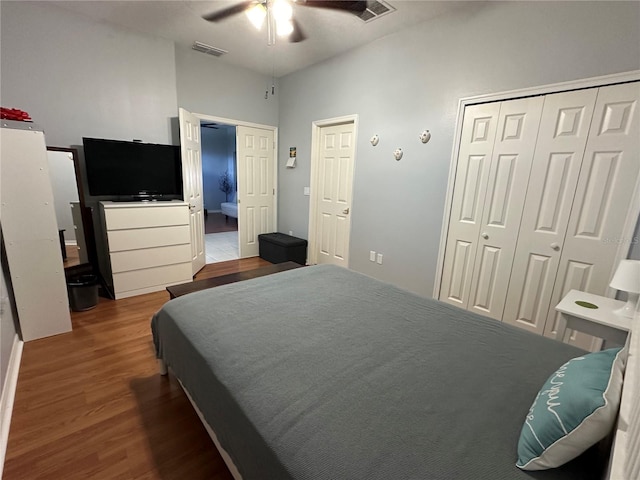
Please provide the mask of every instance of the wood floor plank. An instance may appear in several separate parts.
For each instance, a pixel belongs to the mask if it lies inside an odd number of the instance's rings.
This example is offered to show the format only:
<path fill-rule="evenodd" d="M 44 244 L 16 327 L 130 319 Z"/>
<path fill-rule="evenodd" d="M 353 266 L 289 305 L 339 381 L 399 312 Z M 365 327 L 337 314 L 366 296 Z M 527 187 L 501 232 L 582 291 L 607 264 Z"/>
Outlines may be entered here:
<path fill-rule="evenodd" d="M 150 318 L 170 297 L 163 291 L 116 301 L 100 298 L 96 308 L 85 312 L 72 312 L 73 332 L 30 342 L 24 345 L 3 475 L 4 480 L 51 479 L 147 479 L 232 480 L 231 475 L 176 380 L 158 375 L 150 328 Z M 271 264 L 257 257 L 208 265 L 195 278 L 200 279 L 258 268 Z"/>

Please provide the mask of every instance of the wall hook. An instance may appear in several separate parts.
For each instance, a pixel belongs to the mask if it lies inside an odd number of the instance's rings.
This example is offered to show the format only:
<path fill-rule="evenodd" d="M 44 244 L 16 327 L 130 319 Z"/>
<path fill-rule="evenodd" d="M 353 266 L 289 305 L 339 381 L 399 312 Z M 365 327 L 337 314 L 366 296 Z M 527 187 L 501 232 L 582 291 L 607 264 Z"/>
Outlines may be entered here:
<path fill-rule="evenodd" d="M 430 134 L 429 130 L 424 130 L 419 136 L 419 138 L 423 144 L 424 144 L 428 143 L 431 138 L 431 132 Z"/>
<path fill-rule="evenodd" d="M 401 148 L 397 148 L 394 152 L 394 156 L 397 161 L 398 161 L 402 158 L 403 154 L 403 152 Z"/>
<path fill-rule="evenodd" d="M 379 141 L 379 137 L 376 133 L 376 135 L 373 135 L 370 140 L 371 143 L 374 147 L 378 145 Z"/>

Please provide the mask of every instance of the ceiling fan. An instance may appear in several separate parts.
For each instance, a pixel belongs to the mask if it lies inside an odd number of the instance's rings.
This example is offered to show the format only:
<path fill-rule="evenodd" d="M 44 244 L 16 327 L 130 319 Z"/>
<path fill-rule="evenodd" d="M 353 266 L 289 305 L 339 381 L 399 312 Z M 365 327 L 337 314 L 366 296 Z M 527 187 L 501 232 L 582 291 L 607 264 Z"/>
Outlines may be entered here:
<path fill-rule="evenodd" d="M 206 21 L 217 22 L 239 13 L 245 12 L 254 26 L 260 30 L 266 19 L 268 34 L 268 45 L 275 45 L 275 34 L 282 36 L 287 36 L 289 41 L 295 43 L 303 41 L 307 38 L 299 24 L 293 16 L 293 5 L 351 12 L 357 14 L 364 12 L 367 7 L 367 1 L 335 0 L 252 0 L 241 2 L 226 8 L 203 16 Z"/>

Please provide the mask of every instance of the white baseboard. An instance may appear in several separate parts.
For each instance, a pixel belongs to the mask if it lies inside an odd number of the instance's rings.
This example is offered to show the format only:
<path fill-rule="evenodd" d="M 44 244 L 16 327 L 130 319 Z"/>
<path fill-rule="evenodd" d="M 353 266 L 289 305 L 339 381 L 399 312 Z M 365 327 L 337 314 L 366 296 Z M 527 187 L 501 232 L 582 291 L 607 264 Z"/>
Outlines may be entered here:
<path fill-rule="evenodd" d="M 0 400 L 0 479 L 2 475 L 7 447 L 13 407 L 17 385 L 18 376 L 24 342 L 15 334 L 14 340 Z"/>

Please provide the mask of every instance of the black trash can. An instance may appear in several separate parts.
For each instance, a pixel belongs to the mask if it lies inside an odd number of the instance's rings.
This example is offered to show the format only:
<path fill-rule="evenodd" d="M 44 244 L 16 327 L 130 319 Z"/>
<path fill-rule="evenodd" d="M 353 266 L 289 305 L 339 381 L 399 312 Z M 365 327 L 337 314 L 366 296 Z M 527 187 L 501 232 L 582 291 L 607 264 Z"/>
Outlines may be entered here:
<path fill-rule="evenodd" d="M 87 275 L 82 275 L 72 278 L 67 281 L 68 293 L 71 310 L 79 312 L 91 309 L 96 307 L 98 302 L 98 285 L 97 276 L 89 274 Z"/>

